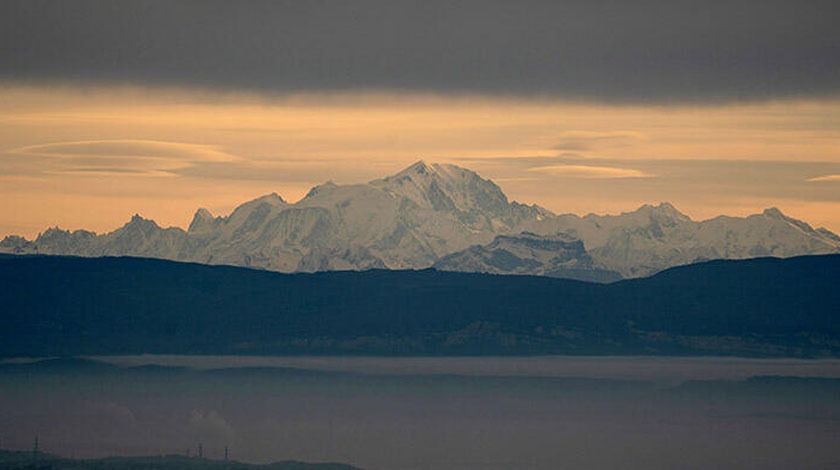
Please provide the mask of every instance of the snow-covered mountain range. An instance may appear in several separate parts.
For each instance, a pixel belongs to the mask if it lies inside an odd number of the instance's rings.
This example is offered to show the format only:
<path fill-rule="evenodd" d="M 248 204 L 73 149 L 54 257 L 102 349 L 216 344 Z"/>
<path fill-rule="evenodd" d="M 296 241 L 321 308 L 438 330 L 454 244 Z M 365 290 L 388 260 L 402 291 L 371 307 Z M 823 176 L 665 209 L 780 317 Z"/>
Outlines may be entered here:
<path fill-rule="evenodd" d="M 694 221 L 667 203 L 643 206 L 636 211 L 617 215 L 556 215 L 542 207 L 511 202 L 496 184 L 467 169 L 447 164 L 427 164 L 420 161 L 396 174 L 364 184 L 340 185 L 329 182 L 312 188 L 303 199 L 292 205 L 275 193 L 242 204 L 227 216 L 215 216 L 205 209 L 198 209 L 187 231 L 177 228 L 161 228 L 153 221 L 135 215 L 125 226 L 101 236 L 86 230 L 68 231 L 50 227 L 33 241 L 10 235 L 0 242 L 0 253 L 100 256 L 126 255 L 252 267 L 284 272 L 338 270 L 435 268 L 448 270 L 542 275 L 600 281 L 648 275 L 668 267 L 710 259 L 735 259 L 768 256 L 784 257 L 840 252 L 840 237 L 825 229 L 815 229 L 772 208 L 745 218 L 722 216 L 704 221 Z"/>

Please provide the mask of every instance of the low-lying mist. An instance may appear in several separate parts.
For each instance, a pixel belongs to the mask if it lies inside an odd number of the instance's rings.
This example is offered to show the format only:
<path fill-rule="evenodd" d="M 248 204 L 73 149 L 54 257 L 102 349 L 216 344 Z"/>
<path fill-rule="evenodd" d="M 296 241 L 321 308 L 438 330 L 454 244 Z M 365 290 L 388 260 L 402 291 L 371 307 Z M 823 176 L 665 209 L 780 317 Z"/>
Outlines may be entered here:
<path fill-rule="evenodd" d="M 840 361 L 759 360 L 706 358 L 283 358 L 142 356 L 133 357 L 14 362 L 0 364 L 0 447 L 30 450 L 37 435 L 41 450 L 75 458 L 120 455 L 196 454 L 200 443 L 205 457 L 222 459 L 227 445 L 232 459 L 254 462 L 289 460 L 346 462 L 370 470 L 403 469 L 710 468 L 820 468 L 840 464 Z"/>

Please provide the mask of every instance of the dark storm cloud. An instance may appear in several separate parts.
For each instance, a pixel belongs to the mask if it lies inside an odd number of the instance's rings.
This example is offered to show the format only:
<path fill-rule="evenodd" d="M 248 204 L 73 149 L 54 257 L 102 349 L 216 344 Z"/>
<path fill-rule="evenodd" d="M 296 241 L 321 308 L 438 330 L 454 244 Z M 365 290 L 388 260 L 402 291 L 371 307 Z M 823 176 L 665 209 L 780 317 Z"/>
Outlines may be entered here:
<path fill-rule="evenodd" d="M 834 1 L 633 2 L 613 1 L 552 2 L 475 0 L 465 1 L 218 1 L 184 2 L 138 0 L 133 2 L 8 0 L 0 3 L 0 78 L 15 80 L 72 80 L 215 87 L 275 92 L 322 90 L 380 89 L 517 94 L 547 93 L 559 96 L 631 101 L 664 100 L 753 99 L 834 94 L 840 87 L 840 29 L 834 25 L 838 8 Z"/>

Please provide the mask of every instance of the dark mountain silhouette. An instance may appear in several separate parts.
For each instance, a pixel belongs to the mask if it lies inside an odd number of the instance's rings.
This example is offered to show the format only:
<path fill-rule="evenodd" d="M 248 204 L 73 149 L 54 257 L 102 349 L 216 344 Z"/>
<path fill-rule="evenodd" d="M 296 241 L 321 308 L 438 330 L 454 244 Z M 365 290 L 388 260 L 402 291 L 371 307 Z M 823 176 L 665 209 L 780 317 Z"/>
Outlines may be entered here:
<path fill-rule="evenodd" d="M 204 354 L 702 354 L 774 356 L 823 356 L 840 354 L 840 254 L 782 259 L 768 258 L 734 261 L 714 261 L 670 269 L 648 278 L 600 284 L 543 277 L 444 272 L 432 270 L 406 271 L 383 270 L 285 274 L 225 266 L 213 266 L 138 258 L 91 258 L 28 256 L 0 258 L 0 322 L 0 353 L 4 356 L 46 356 L 143 353 Z"/>

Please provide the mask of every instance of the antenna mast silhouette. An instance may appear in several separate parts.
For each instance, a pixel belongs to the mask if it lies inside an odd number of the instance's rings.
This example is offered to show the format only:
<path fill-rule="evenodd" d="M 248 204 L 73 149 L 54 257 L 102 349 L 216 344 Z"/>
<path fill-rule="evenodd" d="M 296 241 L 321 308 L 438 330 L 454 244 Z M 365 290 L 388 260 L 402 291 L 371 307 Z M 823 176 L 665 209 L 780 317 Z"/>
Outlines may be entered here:
<path fill-rule="evenodd" d="M 36 435 L 34 440 L 33 451 L 33 464 L 35 468 L 37 468 L 37 464 L 39 449 L 39 439 L 38 435 Z"/>

